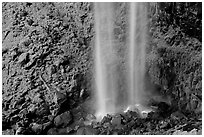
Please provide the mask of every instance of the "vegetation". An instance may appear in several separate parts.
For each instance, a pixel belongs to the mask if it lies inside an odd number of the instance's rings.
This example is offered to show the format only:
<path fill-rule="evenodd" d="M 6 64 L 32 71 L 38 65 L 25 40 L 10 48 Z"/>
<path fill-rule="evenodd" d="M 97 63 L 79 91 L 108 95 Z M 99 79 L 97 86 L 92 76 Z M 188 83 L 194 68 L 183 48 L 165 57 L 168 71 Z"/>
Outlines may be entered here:
<path fill-rule="evenodd" d="M 94 29 L 93 3 L 83 2 L 53 3 L 49 2 L 45 3 L 31 3 L 27 2 L 19 3 L 12 3 L 4 2 L 2 5 L 2 130 L 2 134 L 173 134 L 172 132 L 182 128 L 186 131 L 190 131 L 194 128 L 201 130 L 201 122 L 197 116 L 201 114 L 202 108 L 202 25 L 202 3 L 148 3 L 149 31 L 149 45 L 147 48 L 147 56 L 146 60 L 147 74 L 153 84 L 161 86 L 162 94 L 172 97 L 171 106 L 160 103 L 159 112 L 149 114 L 147 119 L 141 119 L 136 112 L 130 112 L 113 116 L 108 115 L 99 123 L 95 123 L 91 126 L 87 126 L 83 124 L 95 116 L 89 114 L 90 112 L 86 100 L 91 97 L 92 85 L 93 81 L 92 72 L 93 67 Z M 121 58 L 125 58 L 125 49 L 128 7 L 127 9 L 127 3 L 116 3 L 116 16 L 114 32 L 118 43 L 120 43 L 118 50 L 121 51 L 119 59 L 124 62 Z M 180 115 L 176 112 L 166 116 L 166 107 L 171 108 L 172 105 L 178 111 Z M 180 111 L 185 115 L 189 114 L 188 118 L 182 115 Z M 93 127 L 97 129 L 98 132 L 93 131 Z M 178 129 L 174 127 L 181 124 Z M 192 113 L 196 115 L 189 115 Z"/>
<path fill-rule="evenodd" d="M 165 94 L 170 94 L 175 99 L 171 103 L 176 102 L 175 106 L 182 110 L 186 110 L 195 111 L 193 110 L 201 111 L 202 93 L 202 46 L 201 42 L 202 30 L 202 21 L 201 23 L 202 15 L 202 10 L 201 3 L 153 3 L 151 6 L 152 9 L 150 23 L 150 32 L 152 35 L 150 45 L 151 50 L 149 51 L 147 60 L 148 64 L 149 75 L 154 83 L 163 86 L 165 90 Z"/>

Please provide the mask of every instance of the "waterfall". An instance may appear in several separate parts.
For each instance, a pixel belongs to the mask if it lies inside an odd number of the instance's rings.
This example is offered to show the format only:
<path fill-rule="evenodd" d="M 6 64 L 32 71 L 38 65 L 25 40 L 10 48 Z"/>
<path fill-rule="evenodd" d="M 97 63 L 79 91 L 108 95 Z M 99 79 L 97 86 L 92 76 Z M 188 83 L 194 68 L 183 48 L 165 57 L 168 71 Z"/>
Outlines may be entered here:
<path fill-rule="evenodd" d="M 113 65 L 117 63 L 117 57 L 119 54 L 115 51 L 114 34 L 113 32 L 114 28 L 114 3 L 94 3 L 94 8 L 95 30 L 95 47 L 94 51 L 95 67 L 95 75 L 96 105 L 96 117 L 101 117 L 105 115 L 118 112 L 118 108 L 121 108 L 117 102 L 128 102 L 124 106 L 129 106 L 142 103 L 142 93 L 144 90 L 145 58 L 146 38 L 146 12 L 144 3 L 130 3 L 129 17 L 129 22 L 127 31 L 128 49 L 128 57 L 126 69 L 125 73 L 127 73 L 126 75 L 127 85 L 127 91 L 122 91 L 126 94 L 127 98 L 124 98 L 128 101 L 120 100 L 119 95 L 120 95 L 118 87 L 117 79 L 116 75 L 121 75 Z"/>
<path fill-rule="evenodd" d="M 95 35 L 96 33 L 95 42 L 95 71 L 96 81 L 95 79 L 96 87 L 96 97 L 97 103 L 96 101 L 97 112 L 96 116 L 98 117 L 103 116 L 109 113 L 114 113 L 115 111 L 115 97 L 116 99 L 115 81 L 113 75 L 114 71 L 112 67 L 111 67 L 114 62 L 113 45 L 113 15 L 113 8 L 111 3 L 95 3 Z"/>
<path fill-rule="evenodd" d="M 131 3 L 130 6 L 129 33 L 129 82 L 130 84 L 128 93 L 129 97 L 129 105 L 139 104 L 142 103 L 143 98 L 142 97 L 144 90 L 144 83 L 145 65 L 145 57 L 146 51 L 145 53 L 147 39 L 146 38 L 146 25 L 147 21 L 146 16 L 146 11 L 144 5 L 144 3 Z"/>

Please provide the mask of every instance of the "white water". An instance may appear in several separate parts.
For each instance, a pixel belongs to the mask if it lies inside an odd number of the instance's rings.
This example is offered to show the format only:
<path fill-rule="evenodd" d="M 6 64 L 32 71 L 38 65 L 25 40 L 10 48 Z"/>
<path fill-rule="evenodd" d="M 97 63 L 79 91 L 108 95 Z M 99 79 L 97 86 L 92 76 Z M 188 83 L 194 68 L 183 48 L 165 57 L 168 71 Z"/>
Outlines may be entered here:
<path fill-rule="evenodd" d="M 96 116 L 99 117 L 103 116 L 109 113 L 114 113 L 115 111 L 115 93 L 116 93 L 114 85 L 113 71 L 111 67 L 111 66 L 114 62 L 113 63 L 114 58 L 113 51 L 113 23 L 112 18 L 113 20 L 112 4 L 108 3 L 95 3 L 95 32 L 96 36 L 95 41 L 95 66 L 96 74 L 95 72 L 96 78 L 96 92 L 97 90 L 96 97 L 97 103 L 96 105 L 97 109 Z"/>
<path fill-rule="evenodd" d="M 131 3 L 130 6 L 130 14 L 129 41 L 130 41 L 129 48 L 129 72 L 130 88 L 128 92 L 129 98 L 129 105 L 139 104 L 142 103 L 143 97 L 142 99 L 142 95 L 144 91 L 144 84 L 145 64 L 145 57 L 146 51 L 145 53 L 146 43 L 146 32 L 147 34 L 146 25 L 147 21 L 146 16 L 146 11 L 144 5 L 144 3 Z"/>
<path fill-rule="evenodd" d="M 120 100 L 118 88 L 118 84 L 115 76 L 121 74 L 115 70 L 117 69 L 113 65 L 117 63 L 117 56 L 114 47 L 114 36 L 113 32 L 114 24 L 114 12 L 113 3 L 94 3 L 95 33 L 95 74 L 96 96 L 96 117 L 99 118 L 107 114 L 117 113 L 119 107 L 117 102 L 127 102 L 126 107 L 131 106 L 135 106 L 135 104 L 140 104 L 142 101 L 142 93 L 144 90 L 144 86 L 145 60 L 146 34 L 146 27 L 145 23 L 147 22 L 146 17 L 146 13 L 144 3 L 130 3 L 129 20 L 129 25 L 128 29 L 129 35 L 127 36 L 128 44 L 128 59 L 126 69 L 128 69 L 126 72 L 127 79 L 129 84 L 124 86 L 128 86 L 127 91 L 122 91 L 125 92 L 127 97 L 127 101 Z"/>

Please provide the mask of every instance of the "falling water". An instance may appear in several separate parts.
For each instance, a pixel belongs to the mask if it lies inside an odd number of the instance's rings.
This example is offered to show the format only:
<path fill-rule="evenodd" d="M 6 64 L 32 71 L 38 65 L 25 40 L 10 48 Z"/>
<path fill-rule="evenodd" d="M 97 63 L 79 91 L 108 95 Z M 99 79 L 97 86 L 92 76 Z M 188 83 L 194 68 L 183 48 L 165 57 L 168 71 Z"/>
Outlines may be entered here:
<path fill-rule="evenodd" d="M 146 17 L 146 13 L 144 3 L 131 3 L 130 6 L 130 13 L 129 42 L 129 69 L 130 71 L 129 72 L 130 88 L 128 92 L 129 98 L 129 105 L 133 105 L 142 103 L 143 99 L 142 95 L 144 91 L 144 84 L 145 64 L 145 57 L 146 39 L 146 24 L 147 20 Z"/>
<path fill-rule="evenodd" d="M 142 94 L 144 86 L 145 60 L 146 33 L 146 13 L 144 3 L 130 3 L 129 22 L 129 26 L 127 30 L 128 32 L 126 38 L 128 41 L 126 45 L 128 45 L 127 49 L 128 51 L 128 61 L 126 61 L 126 78 L 121 77 L 122 79 L 126 79 L 128 84 L 124 85 L 128 87 L 126 91 L 122 91 L 127 95 L 126 101 L 122 100 L 117 96 L 120 96 L 116 75 L 121 75 L 113 65 L 117 63 L 117 56 L 119 55 L 115 50 L 114 35 L 113 31 L 114 25 L 114 9 L 113 3 L 94 3 L 95 33 L 95 74 L 96 96 L 96 116 L 101 117 L 107 114 L 114 113 L 118 111 L 118 102 L 127 102 L 124 106 L 129 106 L 142 103 Z"/>
<path fill-rule="evenodd" d="M 114 113 L 115 111 L 115 97 L 116 99 L 115 81 L 113 75 L 114 71 L 112 67 L 111 67 L 114 62 L 113 45 L 113 17 L 112 4 L 110 3 L 95 3 L 95 30 L 96 35 L 95 42 L 96 47 L 95 48 L 95 61 L 96 67 L 95 65 L 96 73 L 96 92 L 97 90 L 96 97 L 97 103 L 96 105 L 97 109 L 96 116 L 98 117 L 103 116 L 109 113 Z"/>

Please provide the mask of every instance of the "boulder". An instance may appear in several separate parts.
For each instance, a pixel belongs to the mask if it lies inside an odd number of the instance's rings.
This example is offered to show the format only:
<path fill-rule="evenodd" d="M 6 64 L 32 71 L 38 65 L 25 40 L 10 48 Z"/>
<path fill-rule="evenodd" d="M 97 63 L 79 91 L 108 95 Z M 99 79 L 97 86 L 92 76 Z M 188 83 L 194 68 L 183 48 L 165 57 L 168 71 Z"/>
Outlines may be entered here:
<path fill-rule="evenodd" d="M 48 130 L 47 135 L 58 135 L 58 132 L 56 128 L 52 128 Z"/>
<path fill-rule="evenodd" d="M 79 135 L 96 135 L 97 133 L 97 131 L 91 127 L 89 126 L 85 126 L 87 127 L 81 127 L 78 129 L 76 134 Z"/>
<path fill-rule="evenodd" d="M 68 127 L 64 128 L 58 129 L 58 134 L 63 135 L 65 135 L 70 133 L 74 130 L 72 128 Z"/>
<path fill-rule="evenodd" d="M 177 120 L 181 119 L 185 118 L 183 119 L 187 119 L 187 118 L 182 112 L 178 111 L 177 111 L 173 113 L 172 113 L 170 117 L 173 119 Z"/>
<path fill-rule="evenodd" d="M 15 135 L 14 132 L 14 130 L 12 129 L 8 129 L 3 131 L 2 130 L 2 135 Z"/>
<path fill-rule="evenodd" d="M 120 116 L 115 116 L 117 117 L 113 117 L 111 121 L 111 124 L 115 126 L 120 126 L 121 125 L 122 117 Z"/>
<path fill-rule="evenodd" d="M 55 116 L 54 123 L 57 127 L 63 126 L 63 127 L 68 125 L 68 123 L 69 125 L 72 120 L 71 113 L 68 111 L 65 112 L 61 114 L 56 117 Z"/>
<path fill-rule="evenodd" d="M 43 125 L 42 124 L 32 123 L 31 126 L 32 131 L 37 134 L 40 134 L 41 133 L 43 129 Z"/>
<path fill-rule="evenodd" d="M 18 59 L 18 63 L 22 65 L 26 64 L 28 60 L 29 54 L 27 53 L 22 53 L 19 57 Z"/>

